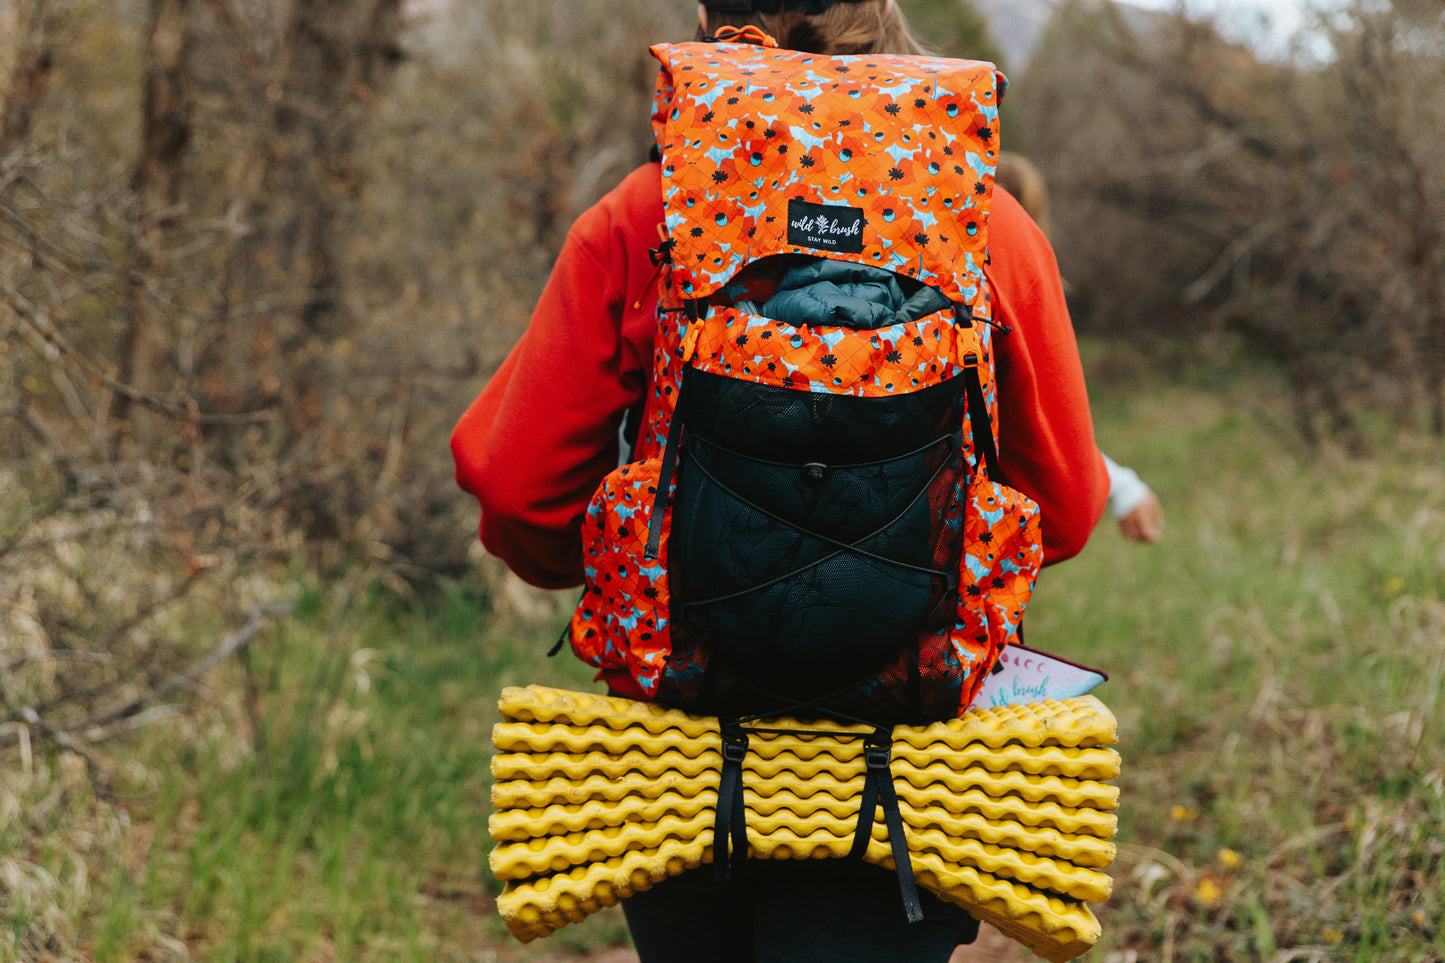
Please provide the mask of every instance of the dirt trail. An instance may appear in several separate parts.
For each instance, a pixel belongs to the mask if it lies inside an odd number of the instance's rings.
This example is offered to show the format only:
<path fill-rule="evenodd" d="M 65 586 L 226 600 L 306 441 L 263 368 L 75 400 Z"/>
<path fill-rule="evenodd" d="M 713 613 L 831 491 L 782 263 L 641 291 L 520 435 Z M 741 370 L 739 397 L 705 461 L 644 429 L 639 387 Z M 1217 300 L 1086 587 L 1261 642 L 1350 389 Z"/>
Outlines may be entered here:
<path fill-rule="evenodd" d="M 1037 958 L 989 925 L 982 925 L 980 931 L 979 938 L 972 946 L 958 948 L 949 963 L 1038 963 Z M 614 948 L 584 958 L 585 963 L 638 963 L 638 955 L 630 949 Z"/>

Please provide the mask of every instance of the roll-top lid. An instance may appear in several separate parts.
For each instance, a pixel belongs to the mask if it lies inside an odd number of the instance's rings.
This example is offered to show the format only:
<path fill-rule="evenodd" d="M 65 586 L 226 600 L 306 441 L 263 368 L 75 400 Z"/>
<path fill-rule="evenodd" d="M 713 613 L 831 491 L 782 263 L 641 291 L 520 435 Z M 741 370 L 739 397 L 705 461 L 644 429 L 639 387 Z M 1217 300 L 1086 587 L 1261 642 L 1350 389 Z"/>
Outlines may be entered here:
<path fill-rule="evenodd" d="M 982 272 L 986 255 L 988 214 L 998 149 L 998 102 L 1007 82 L 991 63 L 898 55 L 825 56 L 745 43 L 691 42 L 650 48 L 662 64 L 656 90 L 653 126 L 662 157 L 662 188 L 674 261 L 673 288 L 683 298 L 707 298 L 749 263 L 774 254 L 803 253 L 882 267 L 939 288 L 950 301 L 968 305 L 976 316 L 989 317 Z"/>

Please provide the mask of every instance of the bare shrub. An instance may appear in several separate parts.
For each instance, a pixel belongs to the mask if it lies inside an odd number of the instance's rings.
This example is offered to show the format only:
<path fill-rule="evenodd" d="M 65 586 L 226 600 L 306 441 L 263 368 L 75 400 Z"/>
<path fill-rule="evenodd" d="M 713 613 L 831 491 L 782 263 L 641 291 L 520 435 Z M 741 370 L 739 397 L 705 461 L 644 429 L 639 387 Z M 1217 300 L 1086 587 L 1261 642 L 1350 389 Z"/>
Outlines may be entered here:
<path fill-rule="evenodd" d="M 1361 412 L 1384 411 L 1397 424 L 1445 432 L 1445 389 L 1440 346 L 1445 338 L 1445 164 L 1445 23 L 1434 10 L 1400 0 L 1381 4 L 1356 3 L 1320 23 L 1330 51 L 1324 56 L 1303 50 L 1289 63 L 1260 62 L 1250 51 L 1224 41 L 1207 23 L 1159 17 L 1141 34 L 1111 8 L 1070 7 L 1036 59 L 1026 108 L 1034 146 L 1055 187 L 1060 255 L 1083 329 L 1124 333 L 1163 332 L 1208 343 L 1226 332 L 1241 335 L 1250 350 L 1283 366 L 1295 389 L 1297 427 L 1312 441 L 1331 434 L 1362 444 Z"/>
<path fill-rule="evenodd" d="M 664 0 L 637 0 L 600 6 L 550 1 L 524 3 L 497 2 L 455 5 L 446 15 L 416 24 L 407 41 L 412 56 L 400 70 L 394 90 L 379 107 L 367 164 L 372 173 L 359 200 L 353 273 L 367 282 L 352 289 L 363 325 L 355 348 L 362 365 L 383 363 L 369 373 L 372 392 L 391 392 L 409 399 L 405 427 L 382 426 L 405 434 L 399 461 L 386 493 L 388 550 L 422 569 L 457 571 L 469 565 L 465 552 L 474 536 L 475 508 L 457 497 L 446 439 L 452 425 L 521 333 L 572 220 L 646 158 L 651 143 L 650 98 L 658 64 L 646 51 L 649 43 L 687 39 L 694 28 L 693 9 Z M 404 378 L 395 371 L 398 358 L 405 359 Z"/>

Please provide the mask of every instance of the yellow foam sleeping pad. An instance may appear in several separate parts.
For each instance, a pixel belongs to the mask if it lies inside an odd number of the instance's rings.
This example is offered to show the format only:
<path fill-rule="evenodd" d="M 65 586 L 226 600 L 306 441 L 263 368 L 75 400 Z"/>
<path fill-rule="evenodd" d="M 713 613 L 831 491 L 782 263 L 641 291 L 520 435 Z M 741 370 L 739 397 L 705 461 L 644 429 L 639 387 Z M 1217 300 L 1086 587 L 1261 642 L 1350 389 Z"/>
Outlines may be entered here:
<path fill-rule="evenodd" d="M 1058 963 L 1080 956 L 1096 943 L 1101 927 L 1087 904 L 1108 899 L 1119 790 L 1106 783 L 1119 772 L 1115 717 L 1094 696 L 969 711 L 959 718 L 924 726 L 894 726 L 889 764 L 917 884 L 992 924 L 1043 958 Z M 530 686 L 504 689 L 495 734 L 491 869 L 506 885 L 497 907 L 510 931 L 523 942 L 541 937 L 653 884 L 711 861 L 724 740 L 717 720 L 628 699 Z M 768 729 L 807 729 L 807 733 L 752 732 L 742 764 L 742 797 L 750 858 L 846 857 L 853 848 L 866 770 L 860 739 L 871 727 L 773 718 Z M 894 869 L 893 851 L 883 817 L 875 812 L 864 860 Z"/>

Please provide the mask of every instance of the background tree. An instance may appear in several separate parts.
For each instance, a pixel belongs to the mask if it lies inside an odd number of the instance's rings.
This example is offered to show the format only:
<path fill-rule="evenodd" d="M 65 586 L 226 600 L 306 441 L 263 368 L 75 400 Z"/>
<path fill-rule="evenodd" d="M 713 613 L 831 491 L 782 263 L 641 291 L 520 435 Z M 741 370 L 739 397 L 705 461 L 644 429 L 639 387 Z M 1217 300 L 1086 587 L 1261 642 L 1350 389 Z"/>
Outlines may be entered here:
<path fill-rule="evenodd" d="M 687 35 L 687 12 L 661 0 L 637 0 L 620 10 L 583 12 L 559 1 L 524 6 L 495 1 L 406 21 L 399 2 L 128 0 L 105 6 L 40 0 L 2 11 L 16 22 L 0 47 L 4 141 L 0 152 L 0 593 L 31 629 L 22 652 L 0 631 L 0 749 L 14 741 L 18 725 L 106 770 L 89 745 L 104 740 L 264 630 L 283 567 L 307 559 L 326 572 L 365 563 L 398 590 L 467 566 L 472 513 L 453 489 L 446 439 L 451 424 L 520 330 L 572 218 L 647 156 L 653 62 L 645 43 Z"/>
<path fill-rule="evenodd" d="M 1437 10 L 1399 0 L 1383 4 L 1357 3 L 1318 23 L 1329 51 L 1287 62 L 1264 62 L 1203 24 L 1176 17 L 1154 17 L 1140 33 L 1113 8 L 1073 4 L 1051 29 L 1028 77 L 1027 121 L 1058 200 L 1057 247 L 1076 296 L 1076 318 L 1085 329 L 1129 334 L 1166 333 L 1208 345 L 1228 333 L 1287 372 L 1295 392 L 1295 425 L 1311 441 L 1332 433 L 1356 448 L 1363 444 L 1362 412 L 1383 411 L 1396 425 L 1445 430 L 1439 356 L 1445 322 L 1441 220 L 1444 202 L 1445 23 Z"/>
<path fill-rule="evenodd" d="M 184 153 L 191 135 L 193 106 L 189 89 L 193 38 L 189 0 L 151 0 L 143 81 L 140 144 L 132 177 L 134 229 L 126 274 L 125 333 L 120 346 L 117 379 L 134 390 L 117 395 L 111 421 L 116 436 L 128 435 L 145 447 L 154 444 L 158 427 L 138 402 L 167 387 L 160 379 L 166 344 L 173 340 L 173 326 L 167 321 L 167 299 L 157 290 L 165 284 L 161 274 L 168 268 L 166 250 L 177 246 L 174 232 L 183 224 Z"/>
<path fill-rule="evenodd" d="M 932 51 L 944 56 L 992 61 L 1007 69 L 1009 65 L 1005 63 L 984 19 L 967 0 L 909 0 L 902 6 L 918 39 Z"/>

